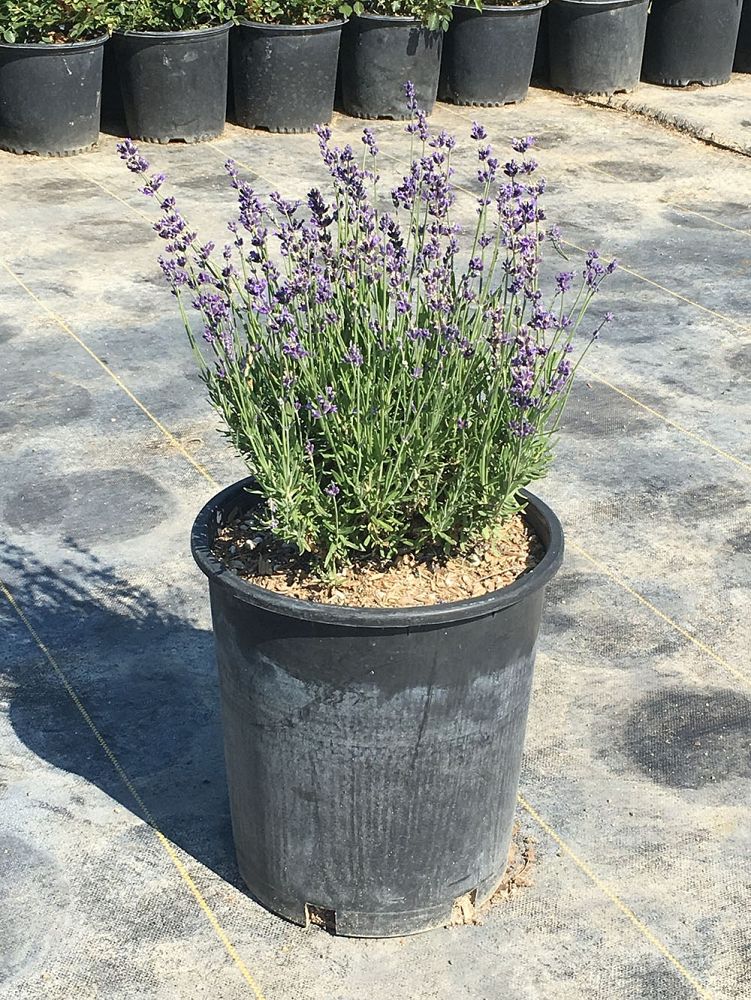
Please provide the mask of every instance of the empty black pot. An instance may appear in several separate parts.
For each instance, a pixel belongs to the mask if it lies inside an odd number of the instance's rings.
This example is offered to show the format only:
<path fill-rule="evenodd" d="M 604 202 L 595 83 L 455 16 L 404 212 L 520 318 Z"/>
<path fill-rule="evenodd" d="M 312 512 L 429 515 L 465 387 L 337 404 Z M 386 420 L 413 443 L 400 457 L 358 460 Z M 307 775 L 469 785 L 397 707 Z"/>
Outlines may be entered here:
<path fill-rule="evenodd" d="M 253 128 L 263 128 L 276 132 L 300 132 L 312 130 L 316 124 L 329 122 L 332 117 L 340 40 L 343 20 L 314 25 L 272 25 L 242 21 L 233 30 L 231 37 L 232 86 L 234 98 L 234 120 L 240 125 Z"/>
<path fill-rule="evenodd" d="M 430 30 L 412 18 L 364 14 L 348 20 L 342 35 L 341 64 L 342 107 L 346 113 L 361 118 L 377 118 L 404 119 L 409 117 L 403 85 L 408 81 L 414 83 L 418 105 L 429 114 L 433 110 L 439 82 L 443 32 Z"/>
<path fill-rule="evenodd" d="M 550 73 L 550 84 L 568 94 L 610 94 L 635 88 L 639 81 L 644 46 L 649 0 L 552 0 L 548 17 Z"/>
<path fill-rule="evenodd" d="M 131 137 L 158 142 L 182 141 L 197 142 L 219 136 L 224 128 L 227 96 L 229 23 L 221 26 L 189 31 L 159 32 L 114 32 L 111 42 L 115 55 L 128 133 Z"/>
<path fill-rule="evenodd" d="M 537 4 L 521 6 L 484 6 L 482 11 L 465 6 L 454 5 L 452 20 L 444 42 L 439 93 L 442 99 L 461 105 L 493 106 L 519 102 L 526 98 L 531 78 L 542 11 L 549 0 L 541 0 Z"/>
<path fill-rule="evenodd" d="M 89 41 L 60 44 L 14 44 L 0 43 L 0 148 L 17 153 L 33 153 L 45 155 L 68 155 L 90 149 L 98 140 L 100 120 L 100 100 L 103 52 L 106 36 Z"/>
<path fill-rule="evenodd" d="M 727 83 L 731 76 L 742 8 L 742 0 L 653 0 L 649 19 L 642 74 L 643 80 L 670 86 L 686 86 L 692 83 L 700 83 L 709 86 Z"/>
<path fill-rule="evenodd" d="M 736 49 L 734 67 L 735 72 L 751 73 L 751 0 L 744 5 L 740 23 L 740 26 Z"/>
<path fill-rule="evenodd" d="M 219 677 L 232 824 L 240 872 L 253 896 L 270 910 L 298 924 L 323 923 L 339 934 L 364 937 L 410 934 L 448 922 L 455 900 L 465 897 L 479 905 L 491 895 L 503 876 L 510 841 L 544 591 L 563 559 L 563 534 L 556 516 L 528 493 L 527 519 L 547 551 L 542 561 L 528 574 L 502 590 L 465 601 L 412 609 L 368 609 L 339 607 L 292 599 L 247 583 L 224 568 L 210 552 L 218 525 L 256 501 L 244 489 L 249 479 L 218 494 L 200 513 L 193 527 L 192 551 L 209 582 Z"/>

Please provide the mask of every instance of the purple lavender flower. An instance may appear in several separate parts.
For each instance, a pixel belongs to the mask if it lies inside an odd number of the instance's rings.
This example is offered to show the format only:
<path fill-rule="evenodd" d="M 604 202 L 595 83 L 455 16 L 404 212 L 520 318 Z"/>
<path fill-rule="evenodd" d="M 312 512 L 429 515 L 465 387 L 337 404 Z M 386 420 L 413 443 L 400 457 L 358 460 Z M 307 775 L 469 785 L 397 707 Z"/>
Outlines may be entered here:
<path fill-rule="evenodd" d="M 585 284 L 593 291 L 597 289 L 606 273 L 606 269 L 599 259 L 599 253 L 594 249 L 589 251 L 585 261 L 585 266 L 583 272 Z"/>
<path fill-rule="evenodd" d="M 408 332 L 408 338 L 414 342 L 425 341 L 431 338 L 431 331 L 426 328 L 411 328 Z"/>
<path fill-rule="evenodd" d="M 125 163 L 128 169 L 132 172 L 141 174 L 146 172 L 149 168 L 149 163 L 140 153 L 138 147 L 134 144 L 130 138 L 126 138 L 115 146 L 120 157 Z"/>
<path fill-rule="evenodd" d="M 413 113 L 415 119 L 406 125 L 406 133 L 416 135 L 424 142 L 428 140 L 430 135 L 429 128 L 427 121 L 427 116 L 423 110 L 416 108 Z"/>
<path fill-rule="evenodd" d="M 443 129 L 432 139 L 429 144 L 432 147 L 439 149 L 453 150 L 456 145 L 456 138 L 445 130 Z"/>
<path fill-rule="evenodd" d="M 512 148 L 519 153 L 524 153 L 530 149 L 535 144 L 536 140 L 534 136 L 526 136 L 528 137 L 512 139 L 511 144 Z"/>
<path fill-rule="evenodd" d="M 368 151 L 374 158 L 379 152 L 373 130 L 367 127 L 363 129 L 362 141 L 368 150 Z"/>
<path fill-rule="evenodd" d="M 335 402 L 334 390 L 331 386 L 327 386 L 324 394 L 318 394 L 315 401 L 309 400 L 307 406 L 313 418 L 317 420 L 322 420 L 330 414 L 334 414 L 338 412 L 338 408 Z"/>
<path fill-rule="evenodd" d="M 333 498 L 339 495 L 341 491 L 339 486 L 332 480 L 324 490 L 324 492 Z"/>
<path fill-rule="evenodd" d="M 559 292 L 563 294 L 569 291 L 573 284 L 574 276 L 574 272 L 561 272 L 556 275 L 556 284 Z"/>
<path fill-rule="evenodd" d="M 189 277 L 185 270 L 173 259 L 161 256 L 157 259 L 164 276 L 174 290 L 189 284 Z"/>
<path fill-rule="evenodd" d="M 481 141 L 487 138 L 487 132 L 484 126 L 475 121 L 472 124 L 470 135 L 473 140 L 477 141 Z"/>
<path fill-rule="evenodd" d="M 415 113 L 418 109 L 415 87 L 412 81 L 407 81 L 404 85 L 404 91 L 406 99 L 407 108 L 411 113 Z"/>
<path fill-rule="evenodd" d="M 269 195 L 269 199 L 275 206 L 281 214 L 289 218 L 293 216 L 297 211 L 302 203 L 298 200 L 290 201 L 283 199 L 279 192 L 274 191 Z"/>
<path fill-rule="evenodd" d="M 357 367 L 362 366 L 364 359 L 363 354 L 355 344 L 351 343 L 347 349 L 343 356 L 343 361 Z"/>
<path fill-rule="evenodd" d="M 300 342 L 299 337 L 295 334 L 291 334 L 288 340 L 282 345 L 282 353 L 292 360 L 298 361 L 310 356 L 309 353 Z"/>
<path fill-rule="evenodd" d="M 211 326 L 215 328 L 230 315 L 230 308 L 225 298 L 216 292 L 202 291 L 192 303 L 194 308 L 201 311 L 207 322 Z"/>
<path fill-rule="evenodd" d="M 524 418 L 520 418 L 516 419 L 512 419 L 509 424 L 511 432 L 518 438 L 523 439 L 535 433 L 535 429 L 534 425 Z"/>
<path fill-rule="evenodd" d="M 154 196 L 158 191 L 166 179 L 166 175 L 163 173 L 157 173 L 152 175 L 144 185 L 144 186 L 138 189 L 140 193 L 150 197 Z"/>

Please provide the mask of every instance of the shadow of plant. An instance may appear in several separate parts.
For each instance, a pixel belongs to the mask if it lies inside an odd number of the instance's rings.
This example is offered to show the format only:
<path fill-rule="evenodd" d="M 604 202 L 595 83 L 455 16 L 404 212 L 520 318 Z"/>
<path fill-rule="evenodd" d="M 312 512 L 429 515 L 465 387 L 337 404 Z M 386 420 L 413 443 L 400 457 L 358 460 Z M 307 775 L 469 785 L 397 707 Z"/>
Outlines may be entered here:
<path fill-rule="evenodd" d="M 0 576 L 9 583 L 13 595 L 68 680 L 165 836 L 230 883 L 241 887 L 232 843 L 211 632 L 190 623 L 182 596 L 171 591 L 158 600 L 146 590 L 129 585 L 94 557 L 66 540 L 64 561 L 54 570 L 13 545 L 6 545 L 0 559 Z M 7 640 L 0 658 L 0 689 L 10 704 L 10 720 L 17 735 L 35 754 L 57 767 L 80 775 L 139 816 L 140 810 L 65 687 L 7 601 L 0 601 L 0 627 Z"/>

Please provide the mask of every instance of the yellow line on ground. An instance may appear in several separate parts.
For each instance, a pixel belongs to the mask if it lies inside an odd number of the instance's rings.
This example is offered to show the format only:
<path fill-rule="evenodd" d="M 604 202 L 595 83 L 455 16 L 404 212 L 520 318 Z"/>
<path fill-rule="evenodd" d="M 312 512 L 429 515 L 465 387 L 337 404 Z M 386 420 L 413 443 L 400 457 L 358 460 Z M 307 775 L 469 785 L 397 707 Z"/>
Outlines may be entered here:
<path fill-rule="evenodd" d="M 711 223 L 713 225 L 747 237 L 751 237 L 751 230 L 743 229 L 724 223 L 705 214 L 672 201 L 668 199 L 660 199 L 660 203 L 666 206 L 685 214 L 693 215 Z M 586 165 L 592 170 L 620 183 L 621 178 L 593 162 Z"/>
<path fill-rule="evenodd" d="M 582 365 L 579 369 L 585 376 L 596 380 L 634 404 L 657 418 L 704 447 L 709 449 L 747 472 L 751 472 L 751 464 L 720 448 L 707 439 L 702 437 L 616 386 L 601 375 Z"/>
<path fill-rule="evenodd" d="M 86 173 L 76 164 L 69 164 L 80 177 L 89 183 L 98 187 L 108 195 L 135 213 L 147 222 L 152 227 L 155 220 L 142 211 L 137 207 L 127 201 L 108 187 Z"/>
<path fill-rule="evenodd" d="M 217 485 L 216 481 L 204 466 L 195 459 L 185 447 L 134 394 L 112 368 L 93 351 L 79 335 L 75 333 L 62 317 L 47 305 L 43 301 L 6 262 L 0 259 L 0 265 L 15 282 L 28 294 L 31 299 L 101 367 L 112 380 L 128 397 L 152 422 L 177 451 L 181 453 L 199 473 L 205 479 L 212 485 Z"/>
<path fill-rule="evenodd" d="M 703 1000 L 712 1000 L 712 995 L 636 914 L 591 868 L 540 815 L 520 792 L 518 802 L 524 810 L 545 832 L 557 844 L 561 850 L 576 866 L 611 902 L 651 945 L 656 948 Z"/>
<path fill-rule="evenodd" d="M 213 911 L 178 855 L 173 845 L 159 829 L 153 816 L 114 753 L 97 727 L 63 670 L 42 640 L 33 625 L 4 582 L 0 578 L 0 590 L 28 632 L 62 684 L 73 703 L 112 765 L 119 778 L 134 800 L 182 879 L 197 902 L 231 959 L 258 1000 L 266 1000 L 262 991 L 219 922 Z"/>
<path fill-rule="evenodd" d="M 696 216 L 714 225 L 747 237 L 751 237 L 751 230 L 747 229 L 742 229 L 719 221 L 705 214 L 689 208 L 683 205 L 665 199 L 662 203 L 682 213 Z"/>
<path fill-rule="evenodd" d="M 661 610 L 648 599 L 635 589 L 604 563 L 597 559 L 575 542 L 567 540 L 568 547 L 589 562 L 600 572 L 607 576 L 615 583 L 697 648 L 737 679 L 747 684 L 751 683 L 751 676 L 736 668 L 731 663 Z"/>

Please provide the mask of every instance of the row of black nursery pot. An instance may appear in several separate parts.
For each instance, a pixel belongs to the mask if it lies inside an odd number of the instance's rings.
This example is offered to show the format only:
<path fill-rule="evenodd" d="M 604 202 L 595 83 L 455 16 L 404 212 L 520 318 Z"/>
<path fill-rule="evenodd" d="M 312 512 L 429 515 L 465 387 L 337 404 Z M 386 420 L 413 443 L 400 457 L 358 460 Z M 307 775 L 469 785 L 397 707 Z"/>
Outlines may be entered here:
<path fill-rule="evenodd" d="M 342 108 L 346 113 L 359 118 L 404 118 L 408 115 L 403 88 L 406 80 L 414 82 L 417 103 L 429 113 L 437 96 L 444 33 L 429 29 L 413 18 L 364 14 L 348 20 L 314 25 L 271 25 L 244 21 L 191 31 L 125 31 L 87 41 L 61 44 L 0 44 L 0 147 L 14 152 L 64 155 L 84 151 L 97 141 L 101 118 L 136 138 L 161 142 L 206 140 L 222 133 L 227 111 L 227 86 L 229 77 L 231 118 L 239 125 L 287 132 L 304 131 L 332 118 L 339 65 Z M 460 102 L 479 85 L 483 104 L 523 99 L 529 84 L 540 13 L 547 0 L 529 6 L 501 8 L 509 59 L 493 58 L 493 51 L 502 41 L 492 32 L 496 8 L 491 8 L 487 17 L 459 7 L 447 50 L 452 54 L 444 83 L 447 96 Z M 472 57 L 478 43 L 483 46 L 480 62 Z M 490 25 L 482 40 L 482 23 Z"/>
<path fill-rule="evenodd" d="M 634 89 L 640 80 L 667 86 L 683 87 L 693 83 L 711 86 L 729 82 L 734 63 L 737 71 L 751 71 L 751 0 L 746 0 L 746 15 L 741 26 L 743 0 L 552 0 L 542 19 L 535 78 L 567 93 L 576 94 L 610 94 Z"/>
<path fill-rule="evenodd" d="M 220 135 L 225 125 L 229 77 L 231 117 L 239 125 L 276 131 L 305 131 L 332 118 L 338 67 L 342 111 L 359 118 L 403 118 L 408 114 L 402 89 L 406 79 L 414 82 L 418 104 L 429 112 L 437 97 L 463 105 L 496 105 L 523 101 L 533 75 L 566 93 L 608 94 L 633 89 L 641 78 L 666 85 L 719 84 L 729 80 L 741 22 L 742 0 L 532 0 L 528 3 L 477 8 L 456 5 L 448 33 L 430 30 L 412 18 L 365 14 L 317 25 L 294 26 L 243 22 L 192 31 L 118 32 L 89 41 L 61 44 L 0 44 L 0 147 L 12 151 L 62 155 L 86 150 L 98 140 L 101 90 L 104 124 L 119 124 L 131 137 L 155 141 L 200 141 Z M 736 69 L 751 71 L 751 12 L 747 9 L 738 43 Z"/>

